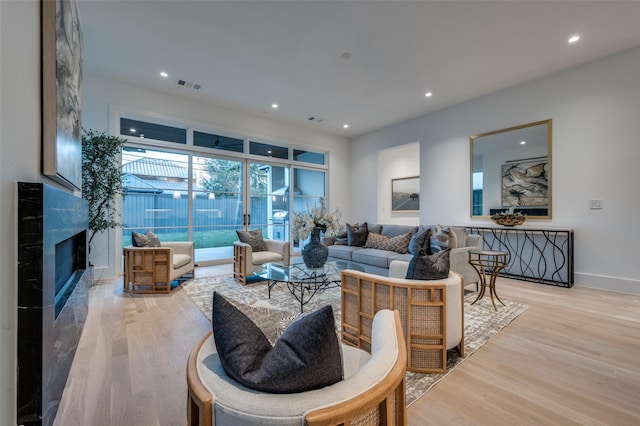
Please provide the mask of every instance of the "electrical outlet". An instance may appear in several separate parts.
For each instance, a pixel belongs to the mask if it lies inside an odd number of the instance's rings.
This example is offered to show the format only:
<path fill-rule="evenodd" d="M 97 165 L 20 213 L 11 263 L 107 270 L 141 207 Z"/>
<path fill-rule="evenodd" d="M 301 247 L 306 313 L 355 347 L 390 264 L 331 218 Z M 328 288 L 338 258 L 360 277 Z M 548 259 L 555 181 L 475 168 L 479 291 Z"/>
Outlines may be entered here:
<path fill-rule="evenodd" d="M 590 200 L 590 209 L 602 209 L 603 207 L 602 200 Z"/>

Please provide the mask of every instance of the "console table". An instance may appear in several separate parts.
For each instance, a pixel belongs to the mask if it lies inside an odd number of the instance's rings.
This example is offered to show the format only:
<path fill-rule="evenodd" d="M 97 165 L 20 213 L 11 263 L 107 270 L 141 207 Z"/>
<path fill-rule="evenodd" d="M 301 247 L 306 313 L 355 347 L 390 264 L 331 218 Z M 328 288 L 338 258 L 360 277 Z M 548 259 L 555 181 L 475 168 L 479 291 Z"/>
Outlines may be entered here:
<path fill-rule="evenodd" d="M 510 265 L 501 271 L 500 275 L 508 276 L 524 280 L 566 287 L 572 287 L 574 283 L 574 274 L 573 253 L 574 231 L 568 228 L 508 227 L 484 226 L 470 226 L 465 226 L 470 234 L 480 234 L 483 238 L 483 246 L 485 250 L 503 251 L 508 253 L 507 263 Z"/>

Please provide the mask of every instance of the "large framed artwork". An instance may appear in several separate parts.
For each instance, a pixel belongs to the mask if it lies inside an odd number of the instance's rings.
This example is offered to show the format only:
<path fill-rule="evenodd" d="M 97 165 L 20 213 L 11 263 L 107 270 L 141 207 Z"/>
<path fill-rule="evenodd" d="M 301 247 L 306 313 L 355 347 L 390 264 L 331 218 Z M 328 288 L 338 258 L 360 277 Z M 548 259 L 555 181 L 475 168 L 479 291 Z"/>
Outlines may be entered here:
<path fill-rule="evenodd" d="M 549 203 L 548 193 L 549 177 L 548 157 L 539 157 L 537 158 L 510 161 L 502 165 L 502 207 L 547 207 Z"/>
<path fill-rule="evenodd" d="M 399 178 L 391 180 L 392 192 L 392 212 L 412 212 L 419 211 L 420 178 L 418 175 L 413 177 Z"/>
<path fill-rule="evenodd" d="M 42 125 L 43 153 L 42 158 L 43 174 L 70 188 L 80 190 L 82 186 L 81 104 L 82 76 L 82 36 L 77 7 L 75 0 L 41 0 L 42 24 Z"/>

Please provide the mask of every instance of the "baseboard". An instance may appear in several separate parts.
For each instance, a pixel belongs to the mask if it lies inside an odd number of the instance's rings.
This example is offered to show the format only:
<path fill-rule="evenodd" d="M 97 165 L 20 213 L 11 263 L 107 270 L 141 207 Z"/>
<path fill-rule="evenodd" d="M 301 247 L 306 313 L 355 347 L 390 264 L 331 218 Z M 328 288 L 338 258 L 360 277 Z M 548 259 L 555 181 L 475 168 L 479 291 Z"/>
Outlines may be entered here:
<path fill-rule="evenodd" d="M 629 279 L 625 278 L 602 276 L 593 274 L 575 273 L 574 280 L 576 286 L 591 288 L 628 294 L 635 295 L 640 295 L 640 280 Z"/>

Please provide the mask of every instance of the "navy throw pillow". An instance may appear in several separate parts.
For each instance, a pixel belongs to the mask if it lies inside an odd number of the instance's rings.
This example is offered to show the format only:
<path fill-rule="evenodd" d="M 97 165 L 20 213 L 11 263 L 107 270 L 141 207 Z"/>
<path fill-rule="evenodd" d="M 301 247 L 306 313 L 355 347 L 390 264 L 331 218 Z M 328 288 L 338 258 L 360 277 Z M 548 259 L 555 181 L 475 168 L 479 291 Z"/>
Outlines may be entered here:
<path fill-rule="evenodd" d="M 213 293 L 213 314 L 212 323 L 216 348 L 223 368 L 230 377 L 248 388 L 269 393 L 294 393 L 317 389 L 336 383 L 344 378 L 339 342 L 335 330 L 335 323 L 332 307 L 328 305 L 291 323 L 272 347 L 260 329 L 245 315 L 218 293 Z"/>

